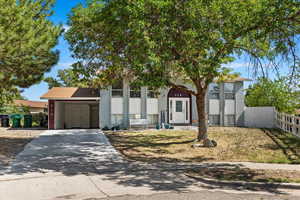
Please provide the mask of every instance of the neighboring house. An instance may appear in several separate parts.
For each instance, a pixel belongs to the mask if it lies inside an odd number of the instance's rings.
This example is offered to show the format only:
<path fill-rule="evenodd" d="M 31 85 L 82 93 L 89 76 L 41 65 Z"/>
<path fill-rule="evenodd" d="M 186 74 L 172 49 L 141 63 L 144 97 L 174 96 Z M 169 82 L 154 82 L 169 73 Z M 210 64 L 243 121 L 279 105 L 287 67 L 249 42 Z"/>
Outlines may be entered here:
<path fill-rule="evenodd" d="M 69 88 L 57 87 L 53 88 L 41 97 L 41 99 L 47 99 L 49 107 L 49 129 L 80 128 L 109 128 L 119 125 L 123 127 L 129 127 L 130 119 L 147 119 L 150 126 L 162 123 L 166 123 L 176 125 L 197 125 L 197 116 L 196 101 L 195 97 L 191 95 L 174 88 L 162 89 L 158 92 L 150 90 L 146 87 L 138 88 L 130 88 L 128 82 L 124 80 L 121 84 L 102 90 L 87 88 Z M 244 82 L 249 80 L 240 77 L 233 80 L 218 84 L 214 83 L 209 86 L 209 91 L 207 95 L 207 112 L 210 125 L 219 126 L 244 126 Z M 191 87 L 187 86 L 186 87 L 191 89 Z"/>
<path fill-rule="evenodd" d="M 15 100 L 14 103 L 14 105 L 18 107 L 18 106 L 21 107 L 27 107 L 32 114 L 35 113 L 46 113 L 48 110 L 48 102 L 37 101 L 21 100 Z"/>

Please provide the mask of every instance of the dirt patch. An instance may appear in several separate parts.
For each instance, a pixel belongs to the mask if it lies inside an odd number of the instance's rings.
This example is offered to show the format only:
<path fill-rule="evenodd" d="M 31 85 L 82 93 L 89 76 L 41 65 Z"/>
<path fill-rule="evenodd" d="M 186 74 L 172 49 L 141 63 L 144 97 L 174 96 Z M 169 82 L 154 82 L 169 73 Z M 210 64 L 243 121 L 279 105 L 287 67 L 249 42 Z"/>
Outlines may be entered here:
<path fill-rule="evenodd" d="M 1 164 L 5 166 L 7 166 L 14 159 L 16 155 L 24 149 L 25 145 L 29 143 L 31 140 L 40 135 L 40 133 L 44 131 L 42 130 L 13 130 L 5 128 L 0 128 L 0 166 Z"/>
<path fill-rule="evenodd" d="M 269 170 L 257 169 L 241 168 L 237 167 L 235 168 L 205 168 L 189 170 L 185 173 L 190 177 L 199 178 L 205 178 L 221 180 L 226 181 L 237 181 L 256 182 L 279 183 L 300 183 L 300 171 L 278 170 Z"/>
<path fill-rule="evenodd" d="M 196 137 L 197 133 L 196 131 L 186 130 L 182 131 L 176 130 L 154 130 L 123 132 L 108 132 L 106 133 L 114 147 L 118 149 L 122 154 L 131 159 L 143 161 L 166 161 L 175 162 L 180 161 L 184 162 L 223 161 L 231 162 L 244 161 L 252 162 L 275 163 L 296 163 L 300 162 L 300 158 L 298 156 L 300 153 L 299 139 L 287 134 L 272 130 L 273 134 L 280 135 L 280 140 L 285 141 L 288 137 L 291 142 L 286 146 L 278 145 L 277 141 L 264 131 L 260 129 L 229 127 L 209 127 L 209 137 L 218 142 L 218 146 L 215 148 L 192 148 L 193 142 Z M 293 155 L 287 154 L 285 148 L 289 148 L 292 149 Z"/>

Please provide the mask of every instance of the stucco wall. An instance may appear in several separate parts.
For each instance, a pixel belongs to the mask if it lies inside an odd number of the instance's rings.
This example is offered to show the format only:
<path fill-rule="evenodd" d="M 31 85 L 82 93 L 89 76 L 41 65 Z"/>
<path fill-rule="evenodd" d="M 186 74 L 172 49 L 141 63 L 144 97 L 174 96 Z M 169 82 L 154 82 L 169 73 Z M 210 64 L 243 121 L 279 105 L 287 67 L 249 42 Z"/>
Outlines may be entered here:
<path fill-rule="evenodd" d="M 275 108 L 273 107 L 246 107 L 244 112 L 245 120 L 245 125 L 246 127 L 255 128 L 274 128 L 275 126 Z"/>

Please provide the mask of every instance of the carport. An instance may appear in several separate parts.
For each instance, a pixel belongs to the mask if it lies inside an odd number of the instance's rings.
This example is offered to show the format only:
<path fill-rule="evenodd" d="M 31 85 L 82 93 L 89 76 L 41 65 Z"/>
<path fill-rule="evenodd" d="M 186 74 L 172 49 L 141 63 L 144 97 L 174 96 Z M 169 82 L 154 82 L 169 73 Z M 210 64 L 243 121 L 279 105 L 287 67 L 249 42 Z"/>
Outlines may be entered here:
<path fill-rule="evenodd" d="M 49 112 L 48 121 L 48 125 L 49 129 L 78 129 L 82 128 L 86 129 L 91 128 L 99 128 L 99 111 L 100 113 L 99 107 L 100 97 L 99 90 L 90 88 L 57 88 L 55 87 L 50 90 L 40 98 L 44 99 L 48 99 L 48 108 Z"/>

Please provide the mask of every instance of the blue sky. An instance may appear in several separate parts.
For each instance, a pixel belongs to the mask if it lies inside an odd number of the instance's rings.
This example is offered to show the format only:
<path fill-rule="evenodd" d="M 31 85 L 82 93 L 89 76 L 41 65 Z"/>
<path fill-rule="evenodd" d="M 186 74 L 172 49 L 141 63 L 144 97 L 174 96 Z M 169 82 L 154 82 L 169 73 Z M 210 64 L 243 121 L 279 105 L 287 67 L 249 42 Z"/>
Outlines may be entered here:
<path fill-rule="evenodd" d="M 81 3 L 85 3 L 85 0 L 57 0 L 54 9 L 55 13 L 50 19 L 56 24 L 62 24 L 66 26 L 68 18 L 68 14 L 69 14 L 72 8 Z M 71 52 L 69 51 L 69 47 L 67 41 L 65 41 L 63 37 L 61 37 L 58 44 L 56 48 L 60 51 L 60 59 L 57 65 L 53 67 L 51 71 L 45 74 L 46 77 L 56 77 L 58 70 L 67 68 L 75 61 L 71 56 Z M 29 88 L 25 89 L 22 95 L 30 100 L 40 100 L 41 95 L 48 91 L 48 87 L 46 83 L 42 82 L 41 83 L 34 85 Z M 249 69 L 249 65 L 247 59 L 239 59 L 229 65 L 227 65 L 233 68 L 235 72 L 239 72 L 242 76 L 247 78 L 251 78 L 252 73 Z M 246 83 L 246 88 L 247 86 L 251 83 Z"/>

